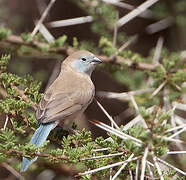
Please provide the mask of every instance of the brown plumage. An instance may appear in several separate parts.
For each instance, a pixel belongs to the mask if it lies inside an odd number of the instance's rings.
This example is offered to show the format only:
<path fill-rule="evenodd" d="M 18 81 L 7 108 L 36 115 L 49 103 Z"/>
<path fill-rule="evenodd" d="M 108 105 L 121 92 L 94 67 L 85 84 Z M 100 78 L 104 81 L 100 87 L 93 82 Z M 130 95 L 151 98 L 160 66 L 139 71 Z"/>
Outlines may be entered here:
<path fill-rule="evenodd" d="M 84 111 L 91 102 L 93 98 L 95 93 L 95 89 L 89 75 L 82 73 L 77 72 L 70 64 L 74 60 L 82 56 L 82 53 L 84 56 L 93 55 L 87 51 L 78 51 L 64 60 L 62 64 L 61 72 L 57 78 L 48 89 L 45 94 L 40 103 L 36 115 L 36 117 L 40 123 L 45 123 L 49 122 L 56 121 L 56 126 L 61 121 L 76 119 L 78 115 Z"/>
<path fill-rule="evenodd" d="M 102 62 L 91 53 L 87 51 L 78 51 L 66 58 L 62 64 L 61 71 L 59 75 L 55 81 L 51 85 L 47 90 L 44 95 L 40 102 L 36 113 L 36 117 L 40 124 L 39 128 L 35 132 L 29 144 L 34 144 L 39 147 L 44 143 L 50 132 L 54 128 L 58 125 L 63 125 L 67 121 L 73 120 L 77 118 L 87 107 L 91 102 L 93 98 L 95 93 L 95 89 L 93 84 L 90 78 L 91 74 L 95 67 L 95 65 Z M 21 172 L 25 171 L 37 158 L 36 156 L 34 159 L 30 160 L 23 158 L 21 169 Z"/>

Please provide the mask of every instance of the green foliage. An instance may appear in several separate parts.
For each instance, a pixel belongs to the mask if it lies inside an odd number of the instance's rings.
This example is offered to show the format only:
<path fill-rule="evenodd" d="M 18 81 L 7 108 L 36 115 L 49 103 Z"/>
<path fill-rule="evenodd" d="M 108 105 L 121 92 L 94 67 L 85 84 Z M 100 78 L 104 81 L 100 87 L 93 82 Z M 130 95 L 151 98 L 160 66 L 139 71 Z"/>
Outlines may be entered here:
<path fill-rule="evenodd" d="M 8 38 L 8 35 L 9 37 L 12 33 L 10 29 L 7 29 L 3 27 L 0 27 L 0 40 L 4 40 Z"/>
<path fill-rule="evenodd" d="M 99 47 L 102 48 L 102 52 L 106 55 L 109 56 L 113 55 L 116 50 L 113 46 L 112 43 L 113 42 L 111 42 L 105 37 L 101 37 L 100 41 L 99 42 Z"/>
<path fill-rule="evenodd" d="M 66 41 L 67 40 L 67 36 L 65 35 L 62 36 L 56 39 L 54 43 L 51 44 L 51 47 L 62 47 Z"/>
<path fill-rule="evenodd" d="M 0 71 L 5 71 L 9 61 L 11 57 L 9 56 L 11 55 L 2 55 L 0 59 Z"/>
<path fill-rule="evenodd" d="M 30 33 L 22 33 L 21 35 L 21 39 L 22 38 L 24 42 L 28 43 L 32 41 L 33 38 L 32 37 Z"/>

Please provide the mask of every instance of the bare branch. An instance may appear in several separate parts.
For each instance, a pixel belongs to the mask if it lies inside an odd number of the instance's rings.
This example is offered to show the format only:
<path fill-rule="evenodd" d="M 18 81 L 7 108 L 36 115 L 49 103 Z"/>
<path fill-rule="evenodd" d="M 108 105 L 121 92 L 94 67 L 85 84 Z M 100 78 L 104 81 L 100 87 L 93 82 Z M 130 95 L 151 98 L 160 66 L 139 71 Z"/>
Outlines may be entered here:
<path fill-rule="evenodd" d="M 51 8 L 55 2 L 57 0 L 51 0 L 47 7 L 43 13 L 40 19 L 34 29 L 31 35 L 33 36 L 31 37 L 35 36 L 35 35 L 38 31 L 40 26 L 43 22 Z"/>
<path fill-rule="evenodd" d="M 86 23 L 92 22 L 93 21 L 93 17 L 91 16 L 84 16 L 86 17 L 81 17 L 68 19 L 56 21 L 51 22 L 47 23 L 47 26 L 54 28 L 58 27 L 62 27 L 74 25 Z"/>
<path fill-rule="evenodd" d="M 137 16 L 143 12 L 155 3 L 159 1 L 157 0 L 150 0 L 146 1 L 135 9 L 123 17 L 119 19 L 117 23 L 118 27 L 121 27 L 122 26 Z"/>

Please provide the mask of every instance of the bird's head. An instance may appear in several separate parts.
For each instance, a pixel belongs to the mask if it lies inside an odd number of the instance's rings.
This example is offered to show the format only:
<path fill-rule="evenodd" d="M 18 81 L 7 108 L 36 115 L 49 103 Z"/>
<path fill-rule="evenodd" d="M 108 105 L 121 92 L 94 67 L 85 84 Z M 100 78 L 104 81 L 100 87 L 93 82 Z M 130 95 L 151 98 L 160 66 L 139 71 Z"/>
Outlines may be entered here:
<path fill-rule="evenodd" d="M 83 73 L 87 73 L 85 74 L 91 75 L 91 74 L 93 71 L 96 65 L 101 63 L 103 62 L 99 59 L 93 54 L 88 51 L 83 50 L 79 50 L 81 51 L 78 51 L 67 57 L 65 61 L 64 60 L 64 64 L 69 65 L 70 65 L 70 67 L 74 69 L 78 72 Z"/>

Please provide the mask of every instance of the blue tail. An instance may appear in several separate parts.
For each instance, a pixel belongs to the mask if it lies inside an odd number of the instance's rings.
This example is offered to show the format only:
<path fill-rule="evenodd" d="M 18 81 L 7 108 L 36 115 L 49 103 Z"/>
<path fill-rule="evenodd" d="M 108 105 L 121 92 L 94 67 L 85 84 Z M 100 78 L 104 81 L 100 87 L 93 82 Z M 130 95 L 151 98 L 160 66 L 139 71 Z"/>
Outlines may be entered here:
<path fill-rule="evenodd" d="M 43 144 L 46 140 L 50 132 L 53 129 L 54 123 L 53 121 L 52 123 L 40 124 L 39 128 L 36 130 L 33 136 L 30 141 L 30 144 L 34 144 L 38 147 L 42 146 Z M 27 158 L 23 158 L 20 172 L 25 172 L 30 165 L 35 161 L 37 160 L 37 157 L 33 158 L 35 159 L 29 160 Z"/>

